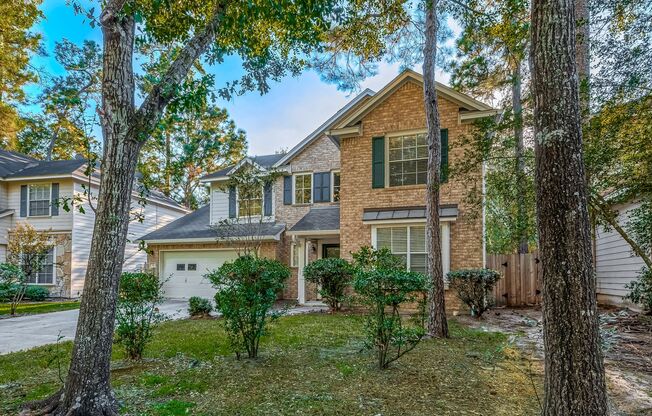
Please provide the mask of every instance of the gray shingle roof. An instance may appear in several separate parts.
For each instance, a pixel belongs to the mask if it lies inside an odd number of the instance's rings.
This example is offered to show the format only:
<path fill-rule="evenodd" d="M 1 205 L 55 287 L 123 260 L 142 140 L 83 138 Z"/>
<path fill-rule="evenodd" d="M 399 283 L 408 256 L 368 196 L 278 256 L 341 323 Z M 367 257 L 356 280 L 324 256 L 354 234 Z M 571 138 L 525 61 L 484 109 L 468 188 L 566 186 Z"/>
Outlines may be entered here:
<path fill-rule="evenodd" d="M 40 161 L 35 161 L 36 165 L 27 167 L 23 169 L 7 175 L 6 178 L 13 178 L 32 177 L 49 175 L 68 174 L 72 173 L 82 166 L 86 164 L 86 160 L 82 159 L 74 159 L 72 160 Z"/>
<path fill-rule="evenodd" d="M 39 161 L 26 155 L 19 153 L 0 149 L 0 177 L 4 177 L 25 168 L 31 164 L 38 163 Z"/>
<path fill-rule="evenodd" d="M 307 231 L 330 231 L 339 230 L 340 226 L 340 206 L 329 206 L 327 207 L 314 207 L 290 229 L 290 232 Z"/>
<path fill-rule="evenodd" d="M 363 215 L 363 221 L 397 220 L 414 219 L 423 219 L 426 215 L 426 210 L 425 206 L 415 207 L 402 207 L 374 209 L 365 209 Z M 439 210 L 440 214 L 440 217 L 446 218 L 457 217 L 458 213 L 458 209 L 456 204 L 449 205 L 441 205 Z"/>
<path fill-rule="evenodd" d="M 276 154 L 256 156 L 249 156 L 248 158 L 252 160 L 255 163 L 265 168 L 270 168 L 279 160 L 286 154 L 282 153 L 280 154 Z M 232 165 L 215 172 L 210 173 L 206 175 L 201 178 L 202 180 L 209 179 L 214 179 L 219 178 L 226 177 L 228 173 L 235 165 Z"/>
<path fill-rule="evenodd" d="M 285 225 L 283 224 L 269 222 L 246 224 L 228 224 L 221 225 L 215 228 L 210 228 L 210 205 L 205 205 L 197 210 L 178 219 L 157 230 L 142 237 L 138 240 L 150 241 L 204 238 L 208 239 L 227 238 L 237 238 L 251 235 L 270 236 L 275 236 L 285 229 Z"/>

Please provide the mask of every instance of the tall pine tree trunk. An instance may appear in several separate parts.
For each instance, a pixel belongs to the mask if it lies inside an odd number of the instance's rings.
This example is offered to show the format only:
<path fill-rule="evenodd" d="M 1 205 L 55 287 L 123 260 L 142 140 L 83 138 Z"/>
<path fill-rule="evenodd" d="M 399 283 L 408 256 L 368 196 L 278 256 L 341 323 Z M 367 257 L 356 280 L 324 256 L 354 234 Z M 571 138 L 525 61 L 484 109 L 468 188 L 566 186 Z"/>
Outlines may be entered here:
<path fill-rule="evenodd" d="M 521 62 L 519 61 L 515 67 L 512 76 L 512 102 L 514 118 L 515 156 L 515 171 L 516 191 L 518 243 L 518 254 L 528 253 L 529 240 L 528 229 L 528 217 L 526 203 L 526 184 L 523 130 Z"/>
<path fill-rule="evenodd" d="M 575 59 L 575 32 L 574 3 L 570 0 L 534 0 L 532 4 L 531 57 L 532 87 L 534 103 L 537 209 L 541 257 L 543 265 L 543 300 L 545 371 L 544 415 L 565 416 L 594 416 L 607 415 L 607 399 L 596 302 L 596 288 L 592 262 L 590 232 L 584 171 L 578 77 Z"/>
<path fill-rule="evenodd" d="M 426 3 L 426 19 L 423 72 L 424 84 L 424 100 L 426 116 L 428 152 L 427 190 L 426 201 L 426 234 L 427 272 L 431 279 L 431 286 L 428 298 L 429 305 L 428 334 L 434 337 L 449 337 L 445 308 L 444 281 L 442 261 L 440 224 L 439 213 L 441 170 L 441 137 L 435 80 L 437 18 L 436 13 L 438 0 L 431 0 Z"/>

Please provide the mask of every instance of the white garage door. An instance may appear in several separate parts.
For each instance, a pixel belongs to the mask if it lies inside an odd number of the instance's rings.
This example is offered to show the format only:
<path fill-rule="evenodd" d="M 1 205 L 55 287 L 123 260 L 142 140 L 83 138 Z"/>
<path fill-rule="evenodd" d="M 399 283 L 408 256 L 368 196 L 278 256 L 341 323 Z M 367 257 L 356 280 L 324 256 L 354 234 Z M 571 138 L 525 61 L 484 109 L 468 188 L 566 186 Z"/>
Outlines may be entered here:
<path fill-rule="evenodd" d="M 162 252 L 162 272 L 161 279 L 167 279 L 163 286 L 166 298 L 189 298 L 193 296 L 197 296 L 212 299 L 216 291 L 209 280 L 203 276 L 209 272 L 216 269 L 226 261 L 234 259 L 238 256 L 233 250 L 207 250 L 205 251 L 178 251 Z"/>

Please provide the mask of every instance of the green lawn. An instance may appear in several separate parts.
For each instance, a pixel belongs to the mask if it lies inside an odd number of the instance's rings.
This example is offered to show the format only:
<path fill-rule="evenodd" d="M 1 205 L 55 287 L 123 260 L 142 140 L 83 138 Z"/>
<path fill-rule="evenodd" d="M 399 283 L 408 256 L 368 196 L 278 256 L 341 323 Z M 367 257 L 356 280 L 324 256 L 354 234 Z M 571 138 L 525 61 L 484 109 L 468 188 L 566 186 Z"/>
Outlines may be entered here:
<path fill-rule="evenodd" d="M 59 302 L 46 302 L 24 303 L 20 305 L 17 310 L 17 314 L 21 315 L 26 314 L 34 314 L 54 312 L 69 310 L 79 308 L 79 301 L 61 301 Z M 10 303 L 0 303 L 0 315 L 6 315 L 10 314 Z"/>
<path fill-rule="evenodd" d="M 506 335 L 469 329 L 452 322 L 452 340 L 425 340 L 413 351 L 384 371 L 377 370 L 371 353 L 363 349 L 361 316 L 323 315 L 287 316 L 276 322 L 262 345 L 260 359 L 238 361 L 230 354 L 220 321 L 214 320 L 189 320 L 166 322 L 159 327 L 143 362 L 134 363 L 124 360 L 122 352 L 116 347 L 112 374 L 114 387 L 126 413 L 133 415 L 482 415 L 533 415 L 540 414 L 525 361 L 508 345 Z M 68 342 L 57 347 L 51 346 L 0 356 L 0 414 L 16 414 L 21 402 L 42 398 L 60 387 L 57 354 L 62 357 L 62 373 L 72 345 Z M 540 386 L 540 374 L 536 374 L 536 384 Z"/>

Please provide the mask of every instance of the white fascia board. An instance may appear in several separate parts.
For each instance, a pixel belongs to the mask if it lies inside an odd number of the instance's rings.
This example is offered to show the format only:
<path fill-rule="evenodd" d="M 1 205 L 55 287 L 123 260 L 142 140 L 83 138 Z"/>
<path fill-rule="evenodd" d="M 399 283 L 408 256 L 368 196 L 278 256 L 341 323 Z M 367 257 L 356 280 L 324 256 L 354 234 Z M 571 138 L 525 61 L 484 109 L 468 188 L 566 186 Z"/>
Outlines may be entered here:
<path fill-rule="evenodd" d="M 309 230 L 307 231 L 287 231 L 287 234 L 291 236 L 327 236 L 340 235 L 340 230 Z"/>
<path fill-rule="evenodd" d="M 138 239 L 134 241 L 143 241 L 149 244 L 167 244 L 190 243 L 218 243 L 226 241 L 241 241 L 244 239 L 249 238 L 244 236 L 242 237 L 230 237 L 210 238 L 193 238 L 171 239 L 148 240 Z M 277 235 L 268 235 L 257 237 L 262 241 L 276 241 L 280 240 L 281 231 Z"/>

